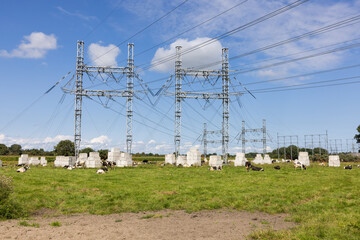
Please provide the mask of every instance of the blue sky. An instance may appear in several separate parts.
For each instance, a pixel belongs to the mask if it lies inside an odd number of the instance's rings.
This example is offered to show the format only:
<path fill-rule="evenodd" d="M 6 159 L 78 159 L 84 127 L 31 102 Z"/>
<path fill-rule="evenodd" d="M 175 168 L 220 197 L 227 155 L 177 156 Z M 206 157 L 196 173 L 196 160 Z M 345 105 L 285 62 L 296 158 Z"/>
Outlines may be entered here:
<path fill-rule="evenodd" d="M 85 43 L 85 64 L 96 65 L 126 66 L 127 42 L 134 43 L 135 65 L 140 77 L 153 91 L 157 91 L 174 72 L 174 59 L 158 65 L 156 61 L 173 53 L 176 45 L 182 45 L 184 50 L 250 22 L 294 1 L 279 1 L 189 0 L 170 13 L 173 9 L 184 1 L 123 0 L 117 1 L 40 1 L 1 1 L 0 6 L 0 66 L 0 99 L 2 111 L 0 121 L 0 142 L 9 145 L 17 143 L 26 148 L 32 147 L 50 149 L 59 141 L 65 139 L 73 140 L 74 118 L 74 97 L 63 93 L 62 88 L 74 73 L 76 56 L 76 41 L 82 39 Z M 359 47 L 355 44 L 360 43 L 359 22 L 353 19 L 349 24 L 327 32 L 230 60 L 231 77 L 234 86 L 230 92 L 245 92 L 239 81 L 255 95 L 256 99 L 246 93 L 240 97 L 240 103 L 233 97 L 230 106 L 230 153 L 239 152 L 241 147 L 235 137 L 241 130 L 241 121 L 245 120 L 248 127 L 261 128 L 263 118 L 267 120 L 269 150 L 276 148 L 276 135 L 299 135 L 299 145 L 304 147 L 304 135 L 329 132 L 329 139 L 342 139 L 343 150 L 346 151 L 346 139 L 352 139 L 360 122 L 360 113 L 357 109 L 356 101 L 359 88 Z M 221 48 L 229 47 L 229 57 L 237 56 L 360 15 L 360 1 L 320 1 L 309 1 L 279 15 L 231 35 L 183 56 L 184 67 L 196 67 L 221 60 Z M 140 92 L 134 100 L 133 152 L 153 152 L 164 153 L 173 152 L 174 116 L 174 98 L 167 93 L 158 99 Z M 118 98 L 115 102 L 104 99 L 83 99 L 82 147 L 90 146 L 96 149 L 118 147 L 125 151 L 126 115 L 126 99 Z M 203 130 L 203 123 L 207 123 L 209 130 L 221 129 L 221 104 L 216 101 L 206 104 L 200 100 L 186 100 L 183 104 L 182 133 L 182 154 L 191 146 L 201 144 L 197 140 Z M 214 84 L 189 77 L 184 79 L 184 89 L 208 92 L 221 92 L 221 80 Z M 84 86 L 94 89 L 118 89 L 124 86 L 125 76 L 118 84 L 113 81 L 106 84 L 97 79 L 92 82 L 85 75 Z M 70 71 L 72 72 L 47 95 L 42 94 Z M 247 151 L 261 151 L 261 144 L 247 144 Z M 292 90 L 285 87 L 311 87 L 331 84 L 340 85 Z M 221 152 L 221 145 L 209 145 L 209 152 Z M 135 79 L 135 91 L 143 90 Z M 165 17 L 144 30 L 149 25 L 167 13 Z M 212 64 L 210 68 L 218 69 L 220 65 Z M 174 84 L 166 91 L 174 92 Z M 109 108 L 104 108 L 98 101 L 103 102 Z M 329 81 L 322 84 L 315 84 L 321 81 Z M 248 134 L 248 138 L 259 137 Z M 214 136 L 215 141 L 222 136 Z M 307 74 L 324 71 L 318 74 Z"/>

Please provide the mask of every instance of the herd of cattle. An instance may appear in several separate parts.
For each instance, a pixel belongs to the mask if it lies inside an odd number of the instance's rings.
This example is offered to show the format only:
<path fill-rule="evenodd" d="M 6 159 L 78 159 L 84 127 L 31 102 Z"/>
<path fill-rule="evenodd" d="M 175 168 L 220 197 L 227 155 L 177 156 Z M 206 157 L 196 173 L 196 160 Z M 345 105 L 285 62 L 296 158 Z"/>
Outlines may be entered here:
<path fill-rule="evenodd" d="M 103 161 L 102 163 L 102 167 L 98 169 L 97 169 L 96 173 L 99 174 L 104 174 L 109 171 L 109 169 L 113 170 L 114 169 L 116 164 L 115 162 L 107 161 Z M 265 170 L 261 167 L 255 166 L 249 161 L 245 163 L 245 167 L 248 172 L 251 170 L 254 171 L 263 171 Z M 26 172 L 30 167 L 29 165 L 25 164 L 19 164 L 16 166 L 20 166 L 20 168 L 16 170 L 18 171 L 16 172 L 22 173 Z M 294 160 L 293 164 L 295 169 L 299 168 L 302 170 L 306 170 L 306 166 L 300 162 Z M 80 165 L 77 165 L 73 166 L 65 166 L 63 167 L 67 169 L 70 170 L 77 168 L 83 168 L 85 167 Z M 212 171 L 217 170 L 222 170 L 222 166 L 218 167 L 211 167 L 208 169 Z M 141 162 L 135 164 L 148 164 L 152 163 L 147 160 L 144 160 Z M 352 170 L 352 165 L 348 165 L 343 168 L 348 170 Z M 282 168 L 278 165 L 272 167 L 276 170 L 280 170 Z M 325 166 L 323 162 L 318 165 Z M 360 165 L 357 165 L 358 168 L 360 168 Z M 163 166 L 166 164 L 160 164 Z M 292 162 L 292 161 L 289 160 L 288 162 Z"/>

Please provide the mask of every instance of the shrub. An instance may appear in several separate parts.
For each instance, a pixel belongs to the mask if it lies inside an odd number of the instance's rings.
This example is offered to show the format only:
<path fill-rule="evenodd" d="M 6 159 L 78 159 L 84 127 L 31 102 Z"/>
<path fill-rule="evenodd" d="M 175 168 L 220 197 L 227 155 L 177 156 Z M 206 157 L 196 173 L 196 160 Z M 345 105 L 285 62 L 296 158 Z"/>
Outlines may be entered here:
<path fill-rule="evenodd" d="M 61 226 L 61 223 L 57 221 L 55 221 L 49 224 L 50 226 L 59 227 Z"/>
<path fill-rule="evenodd" d="M 13 190 L 11 183 L 11 178 L 1 175 L 0 176 L 0 219 L 11 219 L 20 217 L 25 215 L 22 208 L 15 202 L 10 197 L 11 194 Z"/>

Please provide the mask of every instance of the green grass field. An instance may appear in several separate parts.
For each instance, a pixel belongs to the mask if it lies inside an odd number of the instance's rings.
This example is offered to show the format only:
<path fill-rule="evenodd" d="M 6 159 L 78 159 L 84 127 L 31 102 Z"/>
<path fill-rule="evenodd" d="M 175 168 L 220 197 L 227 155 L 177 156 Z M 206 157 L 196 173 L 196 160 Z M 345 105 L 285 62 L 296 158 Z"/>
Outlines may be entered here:
<path fill-rule="evenodd" d="M 13 178 L 14 192 L 11 196 L 24 206 L 30 213 L 42 208 L 52 209 L 64 214 L 71 213 L 86 212 L 94 214 L 102 214 L 167 209 L 183 209 L 190 212 L 207 209 L 218 209 L 222 208 L 273 213 L 289 213 L 289 220 L 300 224 L 294 229 L 276 232 L 266 231 L 254 233 L 251 237 L 255 239 L 360 239 L 360 168 L 355 168 L 349 171 L 342 168 L 331 168 L 314 165 L 305 171 L 295 170 L 292 165 L 283 163 L 280 171 L 272 169 L 272 165 L 264 166 L 265 172 L 246 172 L 245 167 L 224 167 L 223 171 L 208 171 L 208 167 L 179 168 L 168 166 L 163 167 L 151 165 L 145 165 L 134 168 L 118 168 L 104 175 L 95 174 L 96 169 L 79 169 L 70 171 L 62 168 L 45 167 L 33 167 L 27 172 L 23 174 L 16 173 L 16 168 L 11 166 L 0 168 L 0 173 Z"/>

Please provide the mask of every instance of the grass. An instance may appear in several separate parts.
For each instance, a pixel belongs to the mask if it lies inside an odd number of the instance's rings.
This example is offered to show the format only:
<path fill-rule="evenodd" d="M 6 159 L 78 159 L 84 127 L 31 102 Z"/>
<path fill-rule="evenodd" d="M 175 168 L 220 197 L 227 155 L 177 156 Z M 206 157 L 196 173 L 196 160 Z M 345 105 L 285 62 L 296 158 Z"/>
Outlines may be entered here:
<path fill-rule="evenodd" d="M 57 221 L 53 221 L 55 222 L 52 222 L 48 225 L 55 227 L 60 227 L 61 225 L 61 223 Z"/>
<path fill-rule="evenodd" d="M 291 164 L 283 163 L 279 171 L 272 169 L 273 165 L 264 165 L 265 172 L 246 172 L 245 168 L 224 167 L 223 171 L 208 171 L 207 167 L 179 168 L 168 166 L 163 167 L 151 165 L 144 165 L 134 168 L 117 168 L 104 175 L 96 175 L 94 169 L 81 169 L 70 171 L 62 168 L 42 167 L 33 167 L 27 172 L 23 174 L 16 173 L 16 167 L 0 168 L 0 173 L 13 177 L 14 192 L 13 197 L 23 204 L 31 213 L 43 208 L 54 209 L 64 214 L 85 212 L 93 214 L 104 214 L 128 212 L 153 211 L 164 209 L 184 210 L 190 212 L 208 209 L 216 209 L 225 208 L 249 211 L 258 211 L 270 213 L 289 213 L 288 220 L 299 224 L 296 228 L 277 232 L 269 230 L 254 233 L 250 237 L 254 239 L 359 239 L 360 233 L 360 168 L 355 168 L 349 171 L 339 168 L 320 167 L 315 164 L 305 171 L 295 170 Z"/>
<path fill-rule="evenodd" d="M 37 223 L 33 223 L 31 224 L 26 221 L 21 221 L 17 224 L 20 226 L 31 227 L 39 228 L 41 226 Z"/>
<path fill-rule="evenodd" d="M 158 218 L 162 218 L 164 216 L 160 214 L 148 214 L 140 218 L 143 219 Z"/>

